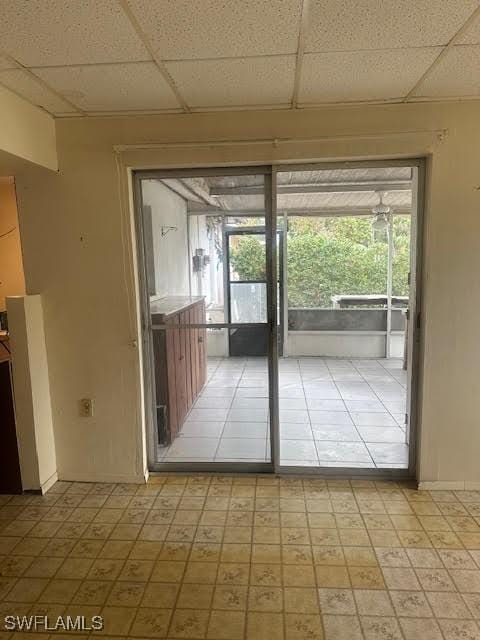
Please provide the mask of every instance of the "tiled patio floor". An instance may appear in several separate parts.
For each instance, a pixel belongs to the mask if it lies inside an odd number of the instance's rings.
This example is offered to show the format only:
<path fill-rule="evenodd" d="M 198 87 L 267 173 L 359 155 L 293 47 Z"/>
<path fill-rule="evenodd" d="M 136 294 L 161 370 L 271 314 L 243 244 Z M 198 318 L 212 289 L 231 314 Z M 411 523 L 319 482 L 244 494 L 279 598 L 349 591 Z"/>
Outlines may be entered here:
<path fill-rule="evenodd" d="M 45 495 L 0 496 L 0 639 L 24 640 L 36 634 L 5 631 L 5 616 L 37 618 L 39 638 L 65 640 L 105 637 L 111 640 L 145 639 L 236 640 L 480 640 L 480 491 L 417 491 L 405 483 L 330 480 L 245 474 L 241 476 L 156 476 L 144 485 L 59 482 Z M 46 615 L 49 625 L 81 615 L 89 626 L 93 616 L 102 616 L 104 628 L 101 632 L 42 633 Z"/>
<path fill-rule="evenodd" d="M 279 364 L 280 427 L 281 435 L 281 464 L 287 466 L 325 466 L 375 468 L 407 468 L 408 448 L 405 441 L 406 374 L 399 359 L 357 360 L 313 358 L 283 358 Z M 268 434 L 268 381 L 267 362 L 265 358 L 209 358 L 207 384 L 190 413 L 179 436 L 169 448 L 159 450 L 162 461 L 270 461 L 270 446 Z"/>

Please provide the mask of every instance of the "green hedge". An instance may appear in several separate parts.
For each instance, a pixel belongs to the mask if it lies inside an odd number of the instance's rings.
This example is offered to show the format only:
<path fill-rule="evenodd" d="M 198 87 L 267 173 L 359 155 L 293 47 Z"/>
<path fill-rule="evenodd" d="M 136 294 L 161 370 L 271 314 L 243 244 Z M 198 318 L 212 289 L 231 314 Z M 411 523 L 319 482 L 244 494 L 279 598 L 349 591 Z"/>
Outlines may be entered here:
<path fill-rule="evenodd" d="M 386 294 L 388 247 L 387 234 L 373 234 L 370 218 L 349 217 L 341 218 L 289 218 L 287 262 L 289 305 L 293 307 L 330 307 L 332 295 L 363 294 Z M 230 252 L 231 264 L 241 279 L 265 279 L 265 246 L 263 241 L 256 236 L 237 236 Z M 410 217 L 406 216 L 394 216 L 393 295 L 408 295 Z"/>

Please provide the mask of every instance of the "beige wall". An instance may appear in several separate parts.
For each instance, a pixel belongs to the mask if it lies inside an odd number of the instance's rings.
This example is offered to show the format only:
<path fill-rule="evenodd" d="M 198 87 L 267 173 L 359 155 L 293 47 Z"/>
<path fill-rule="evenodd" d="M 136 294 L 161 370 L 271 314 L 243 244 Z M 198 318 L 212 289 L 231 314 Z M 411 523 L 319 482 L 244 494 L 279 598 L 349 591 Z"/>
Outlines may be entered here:
<path fill-rule="evenodd" d="M 153 261 L 155 273 L 155 297 L 163 297 L 169 295 L 188 295 L 189 289 L 188 269 L 189 263 L 187 248 L 187 213 L 186 201 L 157 180 L 149 180 L 142 183 L 142 201 L 144 205 L 151 207 L 152 244 L 145 250 L 152 249 L 149 258 Z M 173 228 L 162 236 L 162 226 Z"/>
<path fill-rule="evenodd" d="M 480 347 L 478 315 L 480 311 L 480 103 L 466 103 L 371 106 L 291 112 L 285 111 L 158 116 L 117 119 L 77 119 L 58 121 L 57 130 L 60 174 L 47 176 L 23 175 L 17 182 L 28 292 L 43 294 L 45 320 L 59 476 L 66 479 L 141 479 L 144 467 L 141 427 L 139 353 L 132 343 L 137 337 L 136 305 L 127 192 L 124 181 L 119 187 L 119 176 L 126 176 L 126 167 L 184 166 L 376 157 L 430 156 L 426 218 L 424 308 L 424 380 L 421 412 L 422 432 L 419 479 L 480 482 L 480 433 L 478 408 Z M 236 145 L 127 149 L 114 153 L 113 146 L 176 142 L 248 140 L 256 143 Z M 77 415 L 78 398 L 95 398 L 95 417 L 86 421 Z M 279 138 L 276 144 L 257 140 Z M 447 136 L 438 134 L 448 128 Z"/>
<path fill-rule="evenodd" d="M 52 116 L 42 109 L 33 105 L 1 85 L 0 88 L 0 159 L 3 152 L 14 162 L 15 157 L 55 171 L 58 167 L 56 149 L 55 128 L 55 122 Z M 5 162 L 10 163 L 10 159 Z"/>
<path fill-rule="evenodd" d="M 20 236 L 18 225 L 17 209 L 15 193 L 15 187 L 13 179 L 8 177 L 0 177 L 0 312 L 6 308 L 5 297 L 13 295 L 21 295 L 25 293 L 25 283 L 23 269 Z"/>

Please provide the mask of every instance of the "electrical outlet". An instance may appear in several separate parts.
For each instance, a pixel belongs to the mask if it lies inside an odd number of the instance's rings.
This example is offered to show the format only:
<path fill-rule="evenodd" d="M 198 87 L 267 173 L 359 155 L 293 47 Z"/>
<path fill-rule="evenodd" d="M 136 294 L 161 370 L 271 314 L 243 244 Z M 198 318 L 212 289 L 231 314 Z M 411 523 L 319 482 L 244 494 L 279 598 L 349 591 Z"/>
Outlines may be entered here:
<path fill-rule="evenodd" d="M 93 415 L 93 400 L 90 398 L 84 398 L 79 401 L 79 408 L 80 416 L 83 417 L 92 417 Z"/>

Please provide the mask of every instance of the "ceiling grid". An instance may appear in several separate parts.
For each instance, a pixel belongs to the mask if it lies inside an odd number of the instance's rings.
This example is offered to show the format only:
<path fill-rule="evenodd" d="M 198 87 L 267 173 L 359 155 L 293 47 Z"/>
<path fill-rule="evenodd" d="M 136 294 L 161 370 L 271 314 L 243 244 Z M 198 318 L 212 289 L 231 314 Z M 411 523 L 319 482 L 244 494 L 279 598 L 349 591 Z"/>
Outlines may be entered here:
<path fill-rule="evenodd" d="M 355 0 L 221 0 L 18 0 L 2 0 L 0 7 L 0 84 L 58 117 L 71 117 L 147 113 L 181 113 L 230 110 L 272 109 L 305 109 L 326 105 L 480 99 L 480 0 Z"/>
<path fill-rule="evenodd" d="M 308 28 L 310 0 L 302 0 L 302 10 L 298 41 L 298 45 L 296 61 L 294 84 L 292 99 L 292 108 L 297 108 L 298 104 L 298 96 L 301 84 L 302 76 L 302 70 L 305 48 L 305 42 Z"/>

